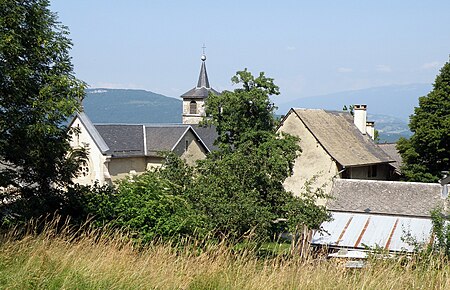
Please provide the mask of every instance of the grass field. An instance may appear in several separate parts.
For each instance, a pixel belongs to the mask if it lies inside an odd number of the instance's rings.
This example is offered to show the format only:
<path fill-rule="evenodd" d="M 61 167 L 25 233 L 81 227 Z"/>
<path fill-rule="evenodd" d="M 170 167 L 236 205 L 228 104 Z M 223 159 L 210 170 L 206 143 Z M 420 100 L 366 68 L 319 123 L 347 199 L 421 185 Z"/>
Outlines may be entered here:
<path fill-rule="evenodd" d="M 257 258 L 251 251 L 241 250 L 237 252 L 223 244 L 217 244 L 199 248 L 192 242 L 182 247 L 164 243 L 155 243 L 141 248 L 128 241 L 123 234 L 105 235 L 95 231 L 79 235 L 75 238 L 67 233 L 54 234 L 50 229 L 39 235 L 27 234 L 19 238 L 12 231 L 3 236 L 0 246 L 0 289 L 7 289 L 450 289 L 450 267 L 440 259 L 431 259 L 428 263 L 418 262 L 413 259 L 399 258 L 388 260 L 369 260 L 367 268 L 356 270 L 343 269 L 342 261 L 319 259 L 312 259 L 305 261 L 279 256 L 272 258 Z"/>

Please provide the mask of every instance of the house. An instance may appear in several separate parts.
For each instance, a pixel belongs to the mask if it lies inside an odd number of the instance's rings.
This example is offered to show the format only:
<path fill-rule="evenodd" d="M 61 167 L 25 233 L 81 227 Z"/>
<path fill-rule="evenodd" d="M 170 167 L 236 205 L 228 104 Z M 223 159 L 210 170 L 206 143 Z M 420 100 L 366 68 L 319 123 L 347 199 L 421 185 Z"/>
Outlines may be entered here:
<path fill-rule="evenodd" d="M 71 147 L 76 148 L 89 148 L 87 165 L 82 168 L 81 175 L 74 181 L 81 184 L 92 184 L 96 181 L 100 184 L 109 184 L 118 179 L 134 174 L 140 174 L 153 167 L 161 166 L 165 162 L 160 152 L 174 152 L 191 165 L 197 160 L 205 158 L 207 153 L 216 149 L 214 142 L 217 137 L 217 133 L 214 126 L 203 127 L 198 124 L 205 115 L 204 105 L 209 93 L 220 94 L 210 86 L 206 68 L 206 56 L 202 54 L 200 75 L 196 86 L 181 96 L 183 100 L 183 124 L 93 124 L 85 113 L 80 113 L 75 117 L 70 126 L 77 129 L 71 141 Z"/>
<path fill-rule="evenodd" d="M 202 139 L 192 126 L 184 124 L 163 125 L 153 124 L 92 124 L 86 114 L 79 112 L 72 122 L 71 127 L 78 128 L 71 141 L 72 148 L 88 148 L 88 164 L 82 168 L 81 175 L 74 181 L 81 184 L 92 184 L 96 181 L 100 184 L 109 184 L 118 179 L 134 174 L 140 174 L 153 167 L 158 167 L 163 164 L 164 158 L 160 152 L 172 152 L 178 155 L 189 164 L 193 164 L 196 160 L 203 159 L 210 150 L 208 146 Z"/>
<path fill-rule="evenodd" d="M 342 111 L 328 111 L 320 109 L 291 109 L 282 120 L 278 130 L 299 137 L 299 142 L 302 152 L 295 162 L 292 176 L 288 177 L 284 184 L 286 189 L 297 195 L 301 195 L 306 182 L 311 182 L 311 188 L 323 188 L 326 192 L 330 192 L 332 180 L 336 178 L 355 179 L 389 180 L 393 174 L 395 168 L 389 164 L 395 161 L 373 142 L 374 133 L 373 122 L 366 122 L 366 105 L 354 105 L 354 118 L 350 113 Z"/>
<path fill-rule="evenodd" d="M 394 168 L 394 172 L 399 178 L 401 174 L 400 166 L 401 167 L 402 165 L 402 160 L 401 156 L 396 148 L 396 143 L 380 143 L 382 144 L 378 144 L 378 145 L 386 154 L 392 158 L 395 162 L 391 163 L 391 164 Z"/>
<path fill-rule="evenodd" d="M 315 233 L 312 239 L 312 245 L 319 246 L 325 246 L 330 249 L 339 250 L 346 249 L 345 253 L 351 257 L 352 251 L 356 251 L 358 257 L 365 257 L 365 252 L 361 254 L 361 251 L 377 248 L 393 252 L 412 252 L 415 248 L 408 240 L 408 236 L 417 242 L 430 243 L 432 225 L 430 212 L 437 207 L 445 207 L 447 197 L 443 195 L 443 188 L 440 184 L 371 180 L 335 179 L 333 183 L 327 206 L 331 213 L 333 220 L 322 224 L 324 231 L 320 233 Z"/>

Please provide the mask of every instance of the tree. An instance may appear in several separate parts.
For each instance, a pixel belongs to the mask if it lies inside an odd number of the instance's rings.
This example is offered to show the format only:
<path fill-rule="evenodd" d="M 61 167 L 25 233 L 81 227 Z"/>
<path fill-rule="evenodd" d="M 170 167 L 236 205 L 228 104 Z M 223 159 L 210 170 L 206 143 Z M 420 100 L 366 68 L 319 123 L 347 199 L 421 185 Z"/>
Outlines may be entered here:
<path fill-rule="evenodd" d="M 69 50 L 72 44 L 69 38 L 67 28 L 58 22 L 56 14 L 49 11 L 49 0 L 2 0 L 0 4 L 0 177 L 0 186 L 11 186 L 17 190 L 24 199 L 38 198 L 40 203 L 44 200 L 55 202 L 55 206 L 58 207 L 55 197 L 61 197 L 62 191 L 56 190 L 70 183 L 84 154 L 68 154 L 70 150 L 69 141 L 70 133 L 67 127 L 67 121 L 79 108 L 84 94 L 85 84 L 74 77 Z"/>
<path fill-rule="evenodd" d="M 237 88 L 233 92 L 225 91 L 220 95 L 211 94 L 206 101 L 206 114 L 208 117 L 205 122 L 216 126 L 219 136 L 217 142 L 224 148 L 231 145 L 236 146 L 249 138 L 248 134 L 266 131 L 274 133 L 275 127 L 275 123 L 274 112 L 276 108 L 269 98 L 270 95 L 279 95 L 279 88 L 273 83 L 273 79 L 265 77 L 263 71 L 256 79 L 246 68 L 244 71 L 240 71 L 231 79 L 233 84 L 242 84 L 242 88 Z"/>
<path fill-rule="evenodd" d="M 288 218 L 288 212 L 294 212 L 286 205 L 296 202 L 291 193 L 286 191 L 283 186 L 283 182 L 292 172 L 294 160 L 300 152 L 297 138 L 288 134 L 277 134 L 276 129 L 276 121 L 273 114 L 276 108 L 268 97 L 279 94 L 278 87 L 273 83 L 273 79 L 266 77 L 262 72 L 255 78 L 248 70 L 238 71 L 231 81 L 242 86 L 231 92 L 227 90 L 220 95 L 210 95 L 206 102 L 206 116 L 205 122 L 216 126 L 219 136 L 216 142 L 220 149 L 210 154 L 207 159 L 200 162 L 196 169 L 197 176 L 189 193 L 190 200 L 207 216 L 210 223 L 210 227 L 231 238 L 239 238 L 246 234 L 252 233 L 262 237 L 267 237 L 273 225 L 273 221 L 280 218 Z M 313 203 L 310 211 L 314 211 L 316 207 Z"/>
<path fill-rule="evenodd" d="M 435 182 L 442 177 L 442 171 L 446 171 L 450 170 L 450 62 L 447 62 L 441 69 L 433 85 L 433 90 L 426 96 L 419 97 L 419 106 L 415 108 L 414 113 L 410 118 L 409 126 L 413 134 L 409 140 L 402 138 L 397 142 L 397 148 L 402 157 L 403 161 L 402 172 L 406 180 L 410 181 L 431 182 Z"/>

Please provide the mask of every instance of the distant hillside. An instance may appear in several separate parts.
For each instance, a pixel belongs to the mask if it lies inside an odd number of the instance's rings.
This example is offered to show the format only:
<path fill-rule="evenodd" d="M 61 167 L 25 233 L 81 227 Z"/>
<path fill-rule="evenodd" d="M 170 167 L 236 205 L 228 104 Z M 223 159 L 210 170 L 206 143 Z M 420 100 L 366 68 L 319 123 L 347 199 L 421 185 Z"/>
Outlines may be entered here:
<path fill-rule="evenodd" d="M 177 99 L 168 97 L 148 91 L 143 90 L 121 89 L 102 89 L 88 89 L 86 97 L 83 102 L 84 109 L 90 118 L 95 123 L 181 123 L 182 101 Z"/>
<path fill-rule="evenodd" d="M 401 119 L 391 116 L 379 114 L 368 114 L 368 121 L 375 121 L 375 127 L 379 132 L 379 138 L 380 143 L 392 143 L 397 141 L 401 137 L 409 138 L 412 134 L 408 126 L 407 122 Z"/>
<path fill-rule="evenodd" d="M 182 101 L 177 99 L 154 93 L 149 91 L 128 89 L 88 89 L 86 98 L 83 102 L 84 109 L 90 118 L 95 123 L 126 123 L 130 124 L 143 123 L 182 123 Z M 368 120 L 375 121 L 375 127 L 380 133 L 380 142 L 396 142 L 401 136 L 408 137 L 411 135 L 407 123 L 407 118 L 394 113 L 388 114 L 388 112 L 392 112 L 392 106 L 382 104 L 372 103 L 368 101 L 360 101 L 368 104 Z M 338 110 L 342 110 L 342 104 L 351 104 L 353 99 L 357 98 L 357 92 L 368 95 L 366 89 L 349 93 L 339 93 L 330 95 L 311 98 L 299 99 L 294 107 L 321 108 Z M 277 111 L 281 114 L 285 114 L 289 110 L 283 111 L 281 109 Z M 411 104 L 405 104 L 404 108 L 408 107 L 412 111 Z M 383 101 L 386 97 L 379 95 L 379 100 Z M 384 110 L 380 108 L 386 108 L 386 113 L 376 113 Z M 370 90 L 374 92 L 378 90 L 375 88 Z M 342 96 L 350 96 L 349 98 Z"/>
<path fill-rule="evenodd" d="M 291 107 L 312 108 L 320 108 L 334 110 L 342 110 L 343 105 L 358 104 L 368 104 L 368 114 L 375 114 L 393 116 L 408 123 L 409 116 L 413 113 L 415 106 L 418 106 L 418 98 L 427 94 L 431 91 L 432 86 L 428 84 L 410 84 L 408 85 L 395 85 L 378 87 L 365 89 L 341 92 L 325 95 L 311 97 L 301 98 L 289 102 L 277 104 L 279 108 L 278 113 L 285 114 Z"/>

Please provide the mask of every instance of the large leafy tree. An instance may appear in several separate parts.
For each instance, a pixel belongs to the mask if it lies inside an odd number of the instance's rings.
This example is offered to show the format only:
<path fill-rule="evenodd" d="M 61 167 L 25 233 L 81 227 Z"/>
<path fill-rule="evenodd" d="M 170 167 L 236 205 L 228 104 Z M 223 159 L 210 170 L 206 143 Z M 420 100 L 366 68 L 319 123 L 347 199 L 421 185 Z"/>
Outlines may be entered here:
<path fill-rule="evenodd" d="M 415 108 L 414 113 L 410 118 L 409 126 L 414 135 L 408 140 L 403 138 L 399 140 L 397 147 L 402 157 L 404 164 L 401 169 L 406 179 L 410 181 L 434 182 L 442 177 L 442 171 L 450 171 L 450 62 L 447 62 L 441 69 L 433 85 L 433 89 L 427 96 L 419 97 L 419 106 Z"/>
<path fill-rule="evenodd" d="M 69 50 L 72 45 L 67 28 L 58 22 L 56 14 L 49 11 L 49 0 L 0 0 L 0 7 L 0 186 L 11 186 L 25 199 L 32 199 L 54 201 L 54 194 L 60 195 L 62 191 L 55 190 L 68 184 L 76 171 L 79 159 L 68 153 L 70 151 L 69 140 L 70 133 L 67 127 L 67 121 L 77 110 L 84 95 L 85 84 L 74 77 Z"/>
<path fill-rule="evenodd" d="M 274 117 L 275 105 L 270 101 L 269 96 L 280 94 L 278 88 L 274 83 L 272 78 L 267 78 L 262 72 L 255 78 L 248 70 L 240 71 L 232 78 L 232 83 L 241 86 L 233 91 L 226 91 L 219 95 L 210 95 L 206 102 L 206 112 L 208 116 L 205 122 L 216 126 L 219 136 L 216 142 L 220 149 L 210 154 L 206 160 L 200 162 L 196 168 L 197 176 L 192 188 L 188 191 L 191 199 L 198 209 L 202 210 L 208 218 L 211 227 L 230 237 L 238 238 L 247 233 L 254 233 L 260 236 L 267 236 L 273 226 L 273 221 L 282 218 L 287 218 L 291 208 L 286 205 L 293 203 L 295 199 L 290 192 L 284 191 L 283 182 L 291 173 L 294 161 L 300 151 L 296 137 L 286 134 L 277 134 L 276 129 L 276 121 Z M 312 204 L 312 211 L 321 209 Z"/>

